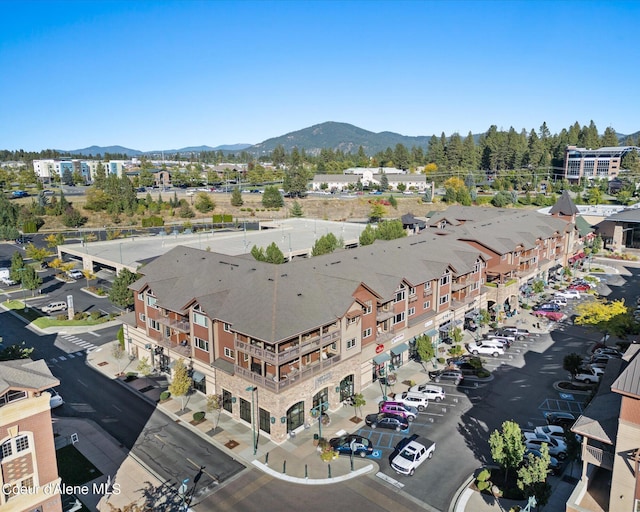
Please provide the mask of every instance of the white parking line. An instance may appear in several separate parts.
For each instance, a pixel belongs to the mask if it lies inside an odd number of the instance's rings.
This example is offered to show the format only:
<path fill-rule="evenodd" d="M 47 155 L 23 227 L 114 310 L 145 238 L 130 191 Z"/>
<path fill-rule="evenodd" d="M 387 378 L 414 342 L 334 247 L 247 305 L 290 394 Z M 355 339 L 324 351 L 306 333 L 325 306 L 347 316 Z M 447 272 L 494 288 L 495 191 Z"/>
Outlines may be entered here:
<path fill-rule="evenodd" d="M 86 384 L 79 379 L 76 379 L 76 381 L 82 385 L 82 386 L 87 387 L 89 387 Z"/>
<path fill-rule="evenodd" d="M 90 334 L 94 336 L 99 337 L 102 335 L 93 331 L 89 331 L 89 335 Z"/>

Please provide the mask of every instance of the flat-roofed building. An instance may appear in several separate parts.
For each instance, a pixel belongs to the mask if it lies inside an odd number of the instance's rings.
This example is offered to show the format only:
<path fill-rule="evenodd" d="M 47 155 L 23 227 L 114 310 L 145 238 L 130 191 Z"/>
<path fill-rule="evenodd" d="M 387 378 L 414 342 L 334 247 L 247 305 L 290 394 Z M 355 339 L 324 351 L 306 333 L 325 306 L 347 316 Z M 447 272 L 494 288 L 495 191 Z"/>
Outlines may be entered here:
<path fill-rule="evenodd" d="M 571 183 L 575 183 L 579 182 L 583 179 L 591 180 L 596 179 L 605 179 L 610 180 L 617 177 L 620 172 L 622 159 L 628 152 L 633 151 L 640 152 L 640 148 L 634 146 L 604 147 L 596 149 L 579 148 L 575 146 L 567 146 L 565 150 L 564 171 L 564 178 Z"/>

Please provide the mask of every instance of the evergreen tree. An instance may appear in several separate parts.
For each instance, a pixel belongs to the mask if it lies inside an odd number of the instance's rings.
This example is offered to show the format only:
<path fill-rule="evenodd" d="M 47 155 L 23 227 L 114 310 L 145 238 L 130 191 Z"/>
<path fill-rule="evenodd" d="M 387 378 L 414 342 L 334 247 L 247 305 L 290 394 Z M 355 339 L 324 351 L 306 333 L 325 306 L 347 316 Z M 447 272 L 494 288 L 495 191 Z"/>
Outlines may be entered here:
<path fill-rule="evenodd" d="M 289 211 L 291 216 L 296 218 L 303 217 L 304 213 L 301 206 L 298 202 L 299 201 L 294 201 Z"/>
<path fill-rule="evenodd" d="M 376 231 L 371 224 L 367 224 L 365 228 L 361 233 L 359 238 L 359 242 L 361 246 L 371 245 L 376 239 Z"/>
<path fill-rule="evenodd" d="M 381 191 L 387 191 L 389 187 L 388 178 L 385 172 L 383 171 L 380 177 L 380 183 L 379 187 Z"/>
<path fill-rule="evenodd" d="M 235 187 L 232 192 L 231 199 L 231 205 L 237 207 L 241 207 L 244 203 L 241 192 L 239 188 L 240 187 Z"/>
<path fill-rule="evenodd" d="M 312 256 L 317 256 L 334 252 L 336 248 L 340 245 L 338 240 L 333 233 L 328 233 L 328 234 L 321 236 L 315 243 L 312 249 Z"/>
<path fill-rule="evenodd" d="M 284 206 L 284 200 L 281 193 L 279 191 L 275 186 L 267 186 L 264 190 L 262 197 L 262 205 L 266 208 L 278 208 Z"/>
<path fill-rule="evenodd" d="M 408 233 L 404 229 L 401 220 L 397 219 L 393 220 L 387 220 L 379 222 L 378 226 L 376 230 L 376 238 L 383 240 L 391 240 L 406 237 Z"/>
<path fill-rule="evenodd" d="M 12 256 L 11 260 L 10 273 L 10 279 L 20 284 L 22 280 L 23 270 L 25 266 L 24 261 L 22 255 L 19 251 L 15 251 Z"/>
<path fill-rule="evenodd" d="M 129 308 L 133 306 L 134 302 L 134 298 L 133 291 L 127 288 L 139 278 L 139 275 L 133 273 L 124 267 L 117 275 L 114 280 L 109 295 L 109 299 L 116 305 L 123 308 Z"/>
<path fill-rule="evenodd" d="M 106 183 L 106 172 L 103 164 L 100 162 L 97 166 L 95 172 L 93 176 L 93 186 L 100 189 L 104 190 Z"/>
<path fill-rule="evenodd" d="M 428 162 L 435 164 L 439 168 L 444 169 L 446 164 L 445 153 L 445 147 L 442 143 L 442 140 L 437 137 L 433 135 L 430 140 L 428 145 L 427 158 Z"/>
<path fill-rule="evenodd" d="M 605 130 L 601 140 L 601 147 L 617 147 L 619 143 L 617 134 L 615 130 L 611 127 L 607 127 Z"/>
<path fill-rule="evenodd" d="M 402 143 L 396 144 L 393 159 L 397 168 L 401 169 L 406 171 L 409 167 L 409 159 L 410 161 L 409 153 L 406 147 Z"/>
<path fill-rule="evenodd" d="M 272 242 L 267 248 L 265 254 L 267 263 L 277 264 L 281 264 L 285 262 L 285 258 L 283 253 L 275 243 L 276 242 Z"/>

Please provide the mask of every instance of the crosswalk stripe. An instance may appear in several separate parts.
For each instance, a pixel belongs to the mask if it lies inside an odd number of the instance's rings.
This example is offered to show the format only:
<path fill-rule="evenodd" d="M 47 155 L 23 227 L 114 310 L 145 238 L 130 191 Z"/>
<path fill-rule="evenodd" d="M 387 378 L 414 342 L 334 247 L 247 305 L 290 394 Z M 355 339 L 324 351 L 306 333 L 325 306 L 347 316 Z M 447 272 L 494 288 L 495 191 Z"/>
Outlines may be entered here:
<path fill-rule="evenodd" d="M 63 356 L 60 356 L 59 359 L 60 361 L 64 361 L 67 359 Z"/>
<path fill-rule="evenodd" d="M 72 353 L 70 353 L 66 355 L 68 356 L 66 357 L 70 358 L 74 358 L 76 356 Z"/>

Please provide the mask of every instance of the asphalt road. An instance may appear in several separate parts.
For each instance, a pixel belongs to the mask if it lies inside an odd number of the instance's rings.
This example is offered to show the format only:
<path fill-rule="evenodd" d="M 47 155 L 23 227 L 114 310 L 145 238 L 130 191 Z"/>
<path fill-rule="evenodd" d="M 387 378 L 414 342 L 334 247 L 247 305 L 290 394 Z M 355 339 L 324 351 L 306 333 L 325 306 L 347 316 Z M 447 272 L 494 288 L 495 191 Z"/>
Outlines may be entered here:
<path fill-rule="evenodd" d="M 0 315 L 1 333 L 5 342 L 22 341 L 36 349 L 32 357 L 45 359 L 52 372 L 61 382 L 58 390 L 66 403 L 52 412 L 54 416 L 78 417 L 88 419 L 97 423 L 156 473 L 161 479 L 177 486 L 186 478 L 193 478 L 201 465 L 206 467 L 196 491 L 196 498 L 202 498 L 214 490 L 222 482 L 243 470 L 244 466 L 216 448 L 212 444 L 189 431 L 159 411 L 151 404 L 133 394 L 123 386 L 100 373 L 86 363 L 86 351 L 82 349 L 71 352 L 64 348 L 70 342 L 61 335 L 40 335 L 26 328 L 23 322 L 8 312 L 2 311 Z M 105 343 L 114 339 L 114 327 L 99 336 L 88 334 L 79 335 L 86 339 L 93 339 L 97 343 Z"/>

